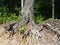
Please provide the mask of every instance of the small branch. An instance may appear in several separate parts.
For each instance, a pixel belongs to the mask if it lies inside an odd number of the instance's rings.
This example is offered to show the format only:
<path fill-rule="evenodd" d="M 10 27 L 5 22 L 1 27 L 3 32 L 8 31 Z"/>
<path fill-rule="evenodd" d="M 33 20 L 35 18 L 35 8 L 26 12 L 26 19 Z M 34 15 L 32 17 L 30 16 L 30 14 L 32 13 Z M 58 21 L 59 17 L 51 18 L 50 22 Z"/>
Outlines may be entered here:
<path fill-rule="evenodd" d="M 51 26 L 48 22 L 47 25 L 47 26 L 51 28 L 48 28 L 55 32 L 59 35 L 60 35 L 60 28 Z"/>

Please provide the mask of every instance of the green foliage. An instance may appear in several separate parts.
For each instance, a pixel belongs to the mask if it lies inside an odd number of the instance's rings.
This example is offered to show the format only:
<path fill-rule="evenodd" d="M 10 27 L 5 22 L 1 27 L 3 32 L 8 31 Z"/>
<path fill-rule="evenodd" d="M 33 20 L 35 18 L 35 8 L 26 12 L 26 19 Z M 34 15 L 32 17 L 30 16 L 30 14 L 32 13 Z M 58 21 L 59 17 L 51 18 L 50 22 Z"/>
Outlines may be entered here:
<path fill-rule="evenodd" d="M 0 0 L 0 24 L 5 23 L 11 21 L 20 21 L 20 18 L 22 17 L 19 17 L 20 13 L 19 15 L 21 8 L 21 0 L 8 0 L 10 1 L 6 0 Z M 52 17 L 51 13 L 52 14 L 51 10 L 52 12 L 52 0 L 35 0 L 34 9 L 34 19 L 36 23 L 40 23 L 46 20 L 47 19 L 51 18 Z M 59 3 L 60 0 L 55 0 L 55 18 L 58 17 L 59 19 L 60 16 L 59 15 L 60 9 L 59 6 L 60 8 Z M 58 16 L 57 17 L 57 15 L 58 15 Z"/>
<path fill-rule="evenodd" d="M 7 1 L 9 0 L 0 0 L 0 24 L 1 24 L 11 21 L 16 21 L 20 20 L 19 13 L 20 9 L 21 11 L 20 4 L 20 2 L 19 4 L 20 0 L 19 1 L 15 0 L 16 1 L 12 0 Z"/>
<path fill-rule="evenodd" d="M 19 32 L 21 33 L 25 33 L 24 32 L 27 28 L 27 26 L 23 26 L 19 28 Z"/>
<path fill-rule="evenodd" d="M 20 16 L 16 16 L 16 14 L 11 14 L 11 16 L 7 16 L 6 13 L 4 13 L 5 15 L 0 16 L 0 24 L 12 21 L 20 21 Z"/>
<path fill-rule="evenodd" d="M 0 0 L 0 24 L 5 23 L 11 21 L 16 21 L 20 20 L 19 14 L 21 9 L 21 0 L 8 0 L 10 1 L 6 0 Z M 48 15 L 52 14 L 50 13 L 51 5 L 51 0 L 45 0 L 47 1 L 43 0 L 35 0 L 34 9 L 34 19 L 36 23 L 40 23 L 41 22 L 47 18 L 48 18 L 47 14 Z M 44 12 L 45 10 L 46 12 Z M 48 11 L 46 11 L 46 10 L 47 10 Z"/>
<path fill-rule="evenodd" d="M 34 6 L 34 19 L 36 23 L 40 23 L 47 19 L 52 17 L 51 14 L 52 9 L 51 5 L 51 3 L 52 5 L 51 0 L 45 0 L 47 1 L 43 0 L 36 0 Z"/>
<path fill-rule="evenodd" d="M 19 12 L 21 8 L 20 7 L 15 7 L 15 9 L 13 9 L 13 7 L 12 7 L 13 11 L 11 11 L 11 9 L 8 8 L 8 6 L 4 5 L 4 3 L 0 2 L 1 4 L 0 4 L 0 24 L 3 24 L 3 23 L 10 22 L 10 21 L 20 21 L 21 17 L 19 16 Z M 7 5 L 9 5 L 9 3 Z M 2 6 L 3 4 L 4 6 Z M 13 6 L 12 4 L 11 6 Z M 5 2 L 5 3 L 7 3 Z M 2 0 L 1 0 L 2 1 Z M 11 3 L 11 2 L 10 2 Z"/>
<path fill-rule="evenodd" d="M 37 16 L 34 16 L 34 19 L 36 23 L 40 23 L 44 21 L 45 19 L 45 17 L 41 15 Z"/>

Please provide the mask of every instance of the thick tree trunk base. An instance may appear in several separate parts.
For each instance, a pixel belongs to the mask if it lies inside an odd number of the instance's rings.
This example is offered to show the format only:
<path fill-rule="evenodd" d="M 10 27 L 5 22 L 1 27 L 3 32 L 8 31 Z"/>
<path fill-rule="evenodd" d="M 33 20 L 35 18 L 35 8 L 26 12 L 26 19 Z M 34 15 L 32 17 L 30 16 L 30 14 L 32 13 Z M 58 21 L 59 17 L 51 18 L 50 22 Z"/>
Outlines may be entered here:
<path fill-rule="evenodd" d="M 28 27 L 28 28 L 23 34 L 22 38 L 27 38 L 25 37 L 29 36 L 32 38 L 36 38 L 34 39 L 39 40 L 41 37 L 40 31 L 42 30 L 43 27 L 39 29 L 41 30 L 38 29 L 37 25 L 34 24 L 30 22 L 26 24 Z M 33 25 L 34 25 L 34 26 L 33 27 Z"/>
<path fill-rule="evenodd" d="M 26 22 L 25 24 L 23 20 L 22 22 L 16 23 L 17 22 L 13 23 L 9 23 L 4 26 L 7 32 L 8 30 L 9 34 L 9 37 L 12 38 L 12 36 L 16 33 L 20 31 L 18 31 L 20 27 L 26 25 L 28 27 L 23 34 L 22 38 L 25 38 L 30 35 L 32 37 L 36 37 L 37 39 L 41 38 L 40 31 L 41 31 L 43 27 L 42 28 L 38 28 L 36 24 L 35 25 L 34 21 L 30 22 L 25 21 Z"/>

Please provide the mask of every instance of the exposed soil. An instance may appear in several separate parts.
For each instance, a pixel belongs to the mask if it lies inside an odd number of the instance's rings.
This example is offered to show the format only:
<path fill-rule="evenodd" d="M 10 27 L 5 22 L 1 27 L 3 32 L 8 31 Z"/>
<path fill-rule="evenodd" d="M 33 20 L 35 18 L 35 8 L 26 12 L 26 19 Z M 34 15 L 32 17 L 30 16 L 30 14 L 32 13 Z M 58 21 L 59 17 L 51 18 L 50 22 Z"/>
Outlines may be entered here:
<path fill-rule="evenodd" d="M 43 28 L 43 29 L 40 33 L 41 37 L 38 42 L 38 40 L 35 40 L 35 38 L 31 38 L 29 35 L 27 38 L 23 39 L 21 37 L 23 36 L 18 33 L 14 34 L 12 38 L 9 38 L 9 33 L 5 33 L 0 36 L 0 45 L 60 45 L 59 42 L 57 33 L 54 32 L 44 27 Z M 5 30 L 3 26 L 0 26 L 0 34 L 3 30 L 4 33 Z M 44 25 L 39 25 L 39 27 L 43 26 Z"/>

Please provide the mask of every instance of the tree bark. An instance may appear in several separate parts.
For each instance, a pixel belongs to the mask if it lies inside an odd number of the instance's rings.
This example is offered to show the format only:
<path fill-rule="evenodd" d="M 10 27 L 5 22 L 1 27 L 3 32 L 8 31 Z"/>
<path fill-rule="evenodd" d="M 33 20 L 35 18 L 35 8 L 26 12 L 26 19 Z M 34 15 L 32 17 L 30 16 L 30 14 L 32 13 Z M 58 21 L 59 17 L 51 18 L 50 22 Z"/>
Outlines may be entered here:
<path fill-rule="evenodd" d="M 52 17 L 54 20 L 54 0 L 52 0 Z"/>
<path fill-rule="evenodd" d="M 24 6 L 21 11 L 21 15 L 22 19 L 21 20 L 23 21 L 18 22 L 13 25 L 11 24 L 9 24 L 10 26 L 9 27 L 11 28 L 11 25 L 12 25 L 12 29 L 10 30 L 9 28 L 8 30 L 15 32 L 17 32 L 17 31 L 19 28 L 20 27 L 24 25 L 27 25 L 28 27 L 27 31 L 26 29 L 24 33 L 23 32 L 23 37 L 27 37 L 27 36 L 29 33 L 33 35 L 31 36 L 35 36 L 37 38 L 38 36 L 38 39 L 41 35 L 39 33 L 41 29 L 39 30 L 37 29 L 37 25 L 35 23 L 33 19 L 34 11 L 33 6 L 34 8 L 34 1 L 36 0 L 25 0 Z M 11 36 L 13 33 L 11 34 L 10 32 Z"/>
<path fill-rule="evenodd" d="M 23 0 L 21 0 L 21 10 L 23 7 Z"/>
<path fill-rule="evenodd" d="M 24 26 L 25 25 L 28 25 L 28 29 L 24 32 L 23 37 L 27 37 L 28 33 L 33 34 L 31 35 L 39 38 L 41 35 L 39 33 L 40 30 L 37 29 L 37 26 L 34 21 L 33 17 L 34 13 L 34 8 L 33 10 L 34 5 L 34 1 L 36 0 L 25 0 L 25 3 L 23 8 L 21 12 L 22 17 L 23 21 Z"/>
<path fill-rule="evenodd" d="M 25 23 L 25 25 L 28 21 L 31 22 L 35 22 L 33 21 L 34 9 L 33 11 L 34 0 L 25 0 L 25 4 L 21 12 L 22 18 Z"/>

